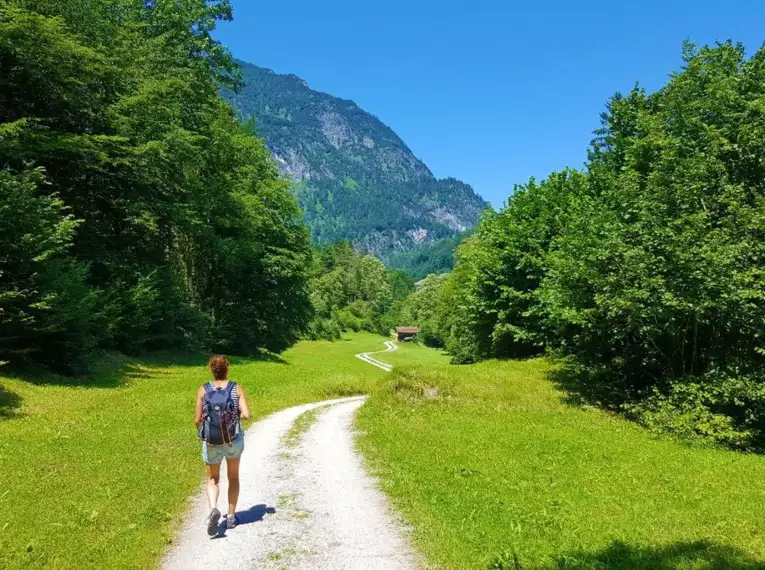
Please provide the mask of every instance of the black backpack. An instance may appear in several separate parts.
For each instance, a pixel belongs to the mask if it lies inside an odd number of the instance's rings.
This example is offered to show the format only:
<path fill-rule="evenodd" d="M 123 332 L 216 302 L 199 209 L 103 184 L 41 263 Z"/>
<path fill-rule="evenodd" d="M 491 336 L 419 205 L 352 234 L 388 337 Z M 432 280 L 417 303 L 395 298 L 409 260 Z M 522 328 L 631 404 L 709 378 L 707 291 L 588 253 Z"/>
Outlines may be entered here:
<path fill-rule="evenodd" d="M 232 394 L 237 383 L 229 382 L 226 388 L 216 388 L 209 382 L 204 385 L 205 393 L 203 399 L 203 419 L 200 429 L 200 437 L 209 444 L 216 445 L 230 444 L 240 431 L 239 411 L 235 405 Z"/>

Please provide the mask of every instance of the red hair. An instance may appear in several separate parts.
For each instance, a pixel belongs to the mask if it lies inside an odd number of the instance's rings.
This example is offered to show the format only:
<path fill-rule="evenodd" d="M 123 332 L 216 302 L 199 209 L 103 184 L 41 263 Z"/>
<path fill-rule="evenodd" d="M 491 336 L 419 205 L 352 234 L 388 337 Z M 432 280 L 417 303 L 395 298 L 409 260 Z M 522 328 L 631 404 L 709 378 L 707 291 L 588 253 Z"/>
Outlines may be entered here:
<path fill-rule="evenodd" d="M 226 380 L 229 366 L 229 361 L 227 357 L 222 355 L 214 355 L 209 359 L 208 364 L 210 370 L 216 380 Z"/>

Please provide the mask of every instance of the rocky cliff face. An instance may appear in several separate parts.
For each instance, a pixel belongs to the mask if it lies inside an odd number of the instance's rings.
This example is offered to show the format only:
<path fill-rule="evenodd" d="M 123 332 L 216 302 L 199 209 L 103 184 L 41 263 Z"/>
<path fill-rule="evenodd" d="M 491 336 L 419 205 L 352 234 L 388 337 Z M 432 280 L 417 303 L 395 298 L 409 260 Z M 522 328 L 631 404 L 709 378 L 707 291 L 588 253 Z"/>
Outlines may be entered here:
<path fill-rule="evenodd" d="M 411 250 L 444 237 L 449 237 L 473 227 L 486 204 L 469 186 L 455 179 L 438 180 L 391 129 L 352 102 L 311 90 L 303 80 L 294 75 L 281 75 L 241 61 L 245 85 L 240 93 L 223 92 L 245 118 L 255 118 L 257 128 L 283 172 L 295 182 L 295 192 L 315 241 L 325 243 L 348 238 L 356 247 L 372 252 L 385 260 L 394 252 Z"/>

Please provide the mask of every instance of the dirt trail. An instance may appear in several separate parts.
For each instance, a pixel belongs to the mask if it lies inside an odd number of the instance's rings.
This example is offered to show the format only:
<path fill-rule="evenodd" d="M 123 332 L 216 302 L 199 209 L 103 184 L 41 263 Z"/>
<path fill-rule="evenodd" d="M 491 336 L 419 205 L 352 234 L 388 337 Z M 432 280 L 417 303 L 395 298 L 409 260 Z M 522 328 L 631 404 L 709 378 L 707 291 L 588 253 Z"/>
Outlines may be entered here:
<path fill-rule="evenodd" d="M 385 341 L 386 349 L 381 351 L 373 352 L 368 352 L 356 354 L 356 357 L 370 364 L 386 371 L 387 372 L 391 372 L 393 368 L 390 364 L 377 360 L 370 355 L 374 354 L 387 353 L 395 351 L 399 348 L 393 341 Z"/>
<path fill-rule="evenodd" d="M 366 473 L 362 460 L 354 448 L 352 423 L 355 413 L 365 400 L 363 396 L 303 405 L 280 411 L 247 429 L 245 449 L 240 465 L 241 481 L 238 517 L 241 525 L 225 532 L 222 524 L 217 538 L 208 538 L 203 522 L 208 510 L 203 492 L 196 497 L 174 546 L 161 563 L 168 570 L 210 569 L 407 570 L 418 567 L 418 559 L 408 541 L 404 527 L 392 514 L 375 481 Z M 289 431 L 297 419 L 306 412 L 318 415 L 302 434 Z M 224 511 L 227 488 L 223 475 L 219 507 Z M 396 350 L 395 344 L 390 343 L 387 351 Z"/>

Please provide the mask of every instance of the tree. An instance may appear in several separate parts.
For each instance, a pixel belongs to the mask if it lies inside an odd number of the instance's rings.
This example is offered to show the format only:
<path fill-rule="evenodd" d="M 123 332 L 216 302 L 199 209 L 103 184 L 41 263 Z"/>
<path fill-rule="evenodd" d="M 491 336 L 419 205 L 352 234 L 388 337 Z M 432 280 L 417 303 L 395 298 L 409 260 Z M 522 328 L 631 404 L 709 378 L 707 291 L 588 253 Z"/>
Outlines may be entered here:
<path fill-rule="evenodd" d="M 3 237 L 3 246 L 0 250 L 0 360 L 42 361 L 64 371 L 76 370 L 82 366 L 82 357 L 96 345 L 99 320 L 96 310 L 98 295 L 88 289 L 85 283 L 86 268 L 66 255 L 78 223 L 67 210 L 59 198 L 43 194 L 39 189 L 46 182 L 41 170 L 29 170 L 16 175 L 0 170 L 0 233 Z"/>
<path fill-rule="evenodd" d="M 317 248 L 314 253 L 314 265 L 310 288 L 315 315 L 310 336 L 314 338 L 338 338 L 341 332 L 347 330 L 362 330 L 387 335 L 397 320 L 399 307 L 413 286 L 412 281 L 401 272 L 389 271 L 380 260 L 372 256 L 358 254 L 348 242 L 341 242 L 333 245 Z"/>
<path fill-rule="evenodd" d="M 442 324 L 442 316 L 451 309 L 442 305 L 442 291 L 450 274 L 443 273 L 429 275 L 419 282 L 415 291 L 408 296 L 401 310 L 402 324 L 409 326 L 417 326 L 420 330 L 418 339 L 428 346 L 440 348 L 445 347 L 445 336 Z"/>
<path fill-rule="evenodd" d="M 443 288 L 454 310 L 447 320 L 447 347 L 459 361 L 496 356 L 513 356 L 544 348 L 566 357 L 581 390 L 599 401 L 675 431 L 692 431 L 739 446 L 765 446 L 765 346 L 765 175 L 765 48 L 747 60 L 742 46 L 729 43 L 698 49 L 686 43 L 683 68 L 660 90 L 649 95 L 639 87 L 611 99 L 591 147 L 586 173 L 567 171 L 518 189 L 501 212 L 485 216 L 474 237 L 460 247 L 454 272 Z"/>
<path fill-rule="evenodd" d="M 227 0 L 137 1 L 99 2 L 15 0 L 0 8 L 0 166 L 13 178 L 33 167 L 44 168 L 47 184 L 40 188 L 78 221 L 65 254 L 75 262 L 88 290 L 98 295 L 99 345 L 129 352 L 172 347 L 205 347 L 245 353 L 262 349 L 283 350 L 306 330 L 310 309 L 306 287 L 310 255 L 307 234 L 294 201 L 262 141 L 254 136 L 252 125 L 242 125 L 218 93 L 221 86 L 237 87 L 238 73 L 229 53 L 211 35 L 218 20 L 231 18 Z M 81 334 L 72 321 L 71 336 Z"/>
<path fill-rule="evenodd" d="M 560 340 L 565 350 L 591 366 L 607 366 L 627 390 L 640 390 L 676 378 L 701 375 L 717 367 L 746 369 L 763 364 L 756 350 L 763 333 L 763 233 L 765 221 L 761 134 L 765 125 L 759 110 L 765 90 L 763 86 L 765 53 L 762 49 L 748 62 L 741 47 L 729 43 L 699 50 L 686 45 L 684 70 L 673 77 L 665 88 L 650 96 L 637 89 L 627 97 L 614 98 L 604 119 L 603 135 L 608 144 L 595 144 L 591 153 L 590 182 L 595 197 L 578 203 L 567 232 L 559 239 L 559 250 L 550 257 L 550 271 L 544 294 L 554 322 L 567 330 Z"/>

